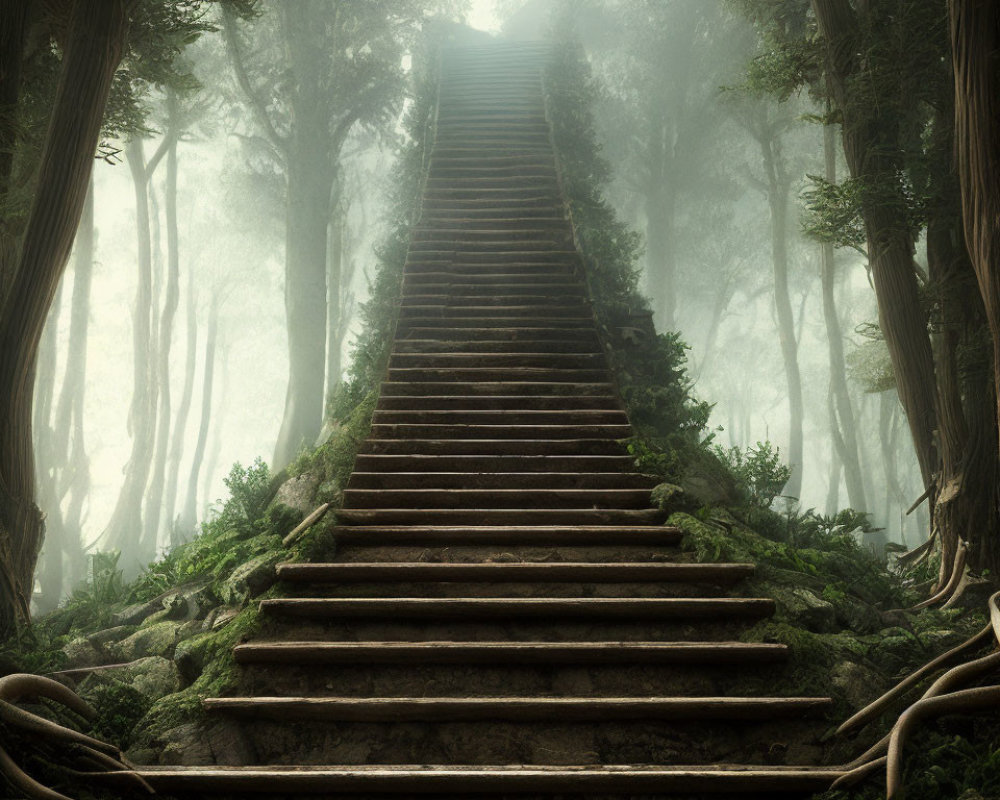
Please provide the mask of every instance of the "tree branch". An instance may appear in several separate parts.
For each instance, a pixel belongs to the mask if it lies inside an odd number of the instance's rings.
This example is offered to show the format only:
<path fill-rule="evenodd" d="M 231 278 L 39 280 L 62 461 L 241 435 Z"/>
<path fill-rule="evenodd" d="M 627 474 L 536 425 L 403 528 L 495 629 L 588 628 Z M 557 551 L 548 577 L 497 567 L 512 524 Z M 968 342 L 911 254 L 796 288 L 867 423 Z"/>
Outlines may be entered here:
<path fill-rule="evenodd" d="M 228 56 L 239 85 L 246 97 L 254 117 L 275 149 L 284 156 L 287 150 L 287 140 L 276 130 L 263 101 L 252 85 L 246 70 L 239 48 L 234 12 L 225 4 L 221 4 L 223 21 L 222 30 Z"/>

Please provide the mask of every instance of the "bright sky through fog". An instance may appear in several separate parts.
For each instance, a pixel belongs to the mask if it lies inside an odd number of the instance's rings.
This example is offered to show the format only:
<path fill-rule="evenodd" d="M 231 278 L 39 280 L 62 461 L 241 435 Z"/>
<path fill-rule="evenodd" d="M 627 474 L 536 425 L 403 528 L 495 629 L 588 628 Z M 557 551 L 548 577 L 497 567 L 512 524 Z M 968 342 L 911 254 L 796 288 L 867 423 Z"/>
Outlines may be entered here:
<path fill-rule="evenodd" d="M 471 27 L 494 34 L 500 32 L 500 20 L 496 13 L 496 0 L 471 0 L 467 17 L 467 22 Z"/>

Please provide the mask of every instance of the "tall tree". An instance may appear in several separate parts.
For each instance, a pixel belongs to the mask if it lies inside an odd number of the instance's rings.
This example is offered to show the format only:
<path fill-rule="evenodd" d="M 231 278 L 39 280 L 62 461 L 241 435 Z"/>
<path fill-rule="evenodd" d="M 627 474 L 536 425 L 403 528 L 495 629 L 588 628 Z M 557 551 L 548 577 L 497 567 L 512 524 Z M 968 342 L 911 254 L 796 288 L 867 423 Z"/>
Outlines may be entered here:
<path fill-rule="evenodd" d="M 1000 430 L 1000 259 L 1000 71 L 997 66 L 997 54 L 1000 50 L 1000 7 L 988 0 L 950 0 L 950 13 L 955 105 L 955 147 L 963 213 L 965 239 L 977 280 L 992 341 L 992 366 L 996 423 L 993 427 L 994 438 Z M 1000 542 L 994 529 L 994 536 L 979 538 L 977 560 L 995 570 L 1000 567 Z M 991 495 L 982 499 L 994 506 L 990 511 L 997 516 L 995 471 Z"/>
<path fill-rule="evenodd" d="M 2 282 L 9 287 L 0 310 L 0 450 L 0 639 L 10 633 L 19 622 L 27 622 L 35 563 L 44 534 L 44 522 L 35 502 L 35 474 L 31 430 L 31 406 L 37 351 L 49 307 L 66 264 L 83 207 L 105 109 L 116 70 L 124 52 L 133 0 L 74 0 L 66 28 L 62 72 L 54 101 L 27 225 L 14 272 Z"/>
<path fill-rule="evenodd" d="M 153 290 L 153 253 L 149 203 L 150 181 L 156 169 L 171 148 L 171 136 L 164 137 L 152 157 L 146 162 L 142 137 L 133 134 L 126 147 L 126 160 L 132 177 L 135 202 L 135 225 L 137 241 L 137 264 L 138 278 L 132 318 L 133 334 L 133 393 L 128 418 L 128 427 L 132 440 L 131 454 L 124 470 L 124 480 L 114 509 L 104 534 L 106 544 L 142 562 L 152 557 L 154 550 L 143 538 L 142 510 L 153 459 L 156 436 L 158 385 L 154 323 L 156 317 Z"/>
<path fill-rule="evenodd" d="M 288 464 L 302 446 L 313 443 L 321 428 L 324 404 L 327 328 L 327 227 L 330 221 L 338 161 L 348 135 L 357 123 L 383 127 L 394 118 L 403 90 L 401 63 L 405 48 L 404 31 L 422 14 L 422 4 L 339 3 L 332 6 L 321 0 L 302 0 L 264 7 L 276 18 L 277 40 L 263 41 L 252 59 L 245 59 L 236 13 L 227 5 L 223 6 L 223 31 L 233 71 L 259 136 L 265 138 L 286 180 L 285 240 L 285 300 L 288 335 L 289 377 L 284 414 L 273 459 L 276 469 Z M 265 81 L 283 85 L 282 103 L 269 98 Z M 264 40 L 275 27 L 258 24 Z"/>

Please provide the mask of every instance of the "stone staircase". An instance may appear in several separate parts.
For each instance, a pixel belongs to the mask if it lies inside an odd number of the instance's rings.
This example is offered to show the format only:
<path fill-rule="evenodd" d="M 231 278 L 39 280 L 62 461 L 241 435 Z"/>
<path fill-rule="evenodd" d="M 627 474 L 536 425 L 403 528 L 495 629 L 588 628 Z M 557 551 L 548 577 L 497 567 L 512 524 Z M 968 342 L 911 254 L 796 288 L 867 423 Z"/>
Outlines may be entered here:
<path fill-rule="evenodd" d="M 443 60 L 436 131 L 419 223 L 413 229 L 397 333 L 370 436 L 363 446 L 338 516 L 338 562 L 282 565 L 279 570 L 285 597 L 263 601 L 263 638 L 236 647 L 247 694 L 205 700 L 208 713 L 240 720 L 246 763 L 194 769 L 156 768 L 142 771 L 162 791 L 184 794 L 375 795 L 659 796 L 807 792 L 827 788 L 830 773 L 805 767 L 774 766 L 766 743 L 813 740 L 829 699 L 806 697 L 740 696 L 738 684 L 749 676 L 764 677 L 788 656 L 784 645 L 739 643 L 739 630 L 774 611 L 771 599 L 728 596 L 727 591 L 754 571 L 751 564 L 690 564 L 676 548 L 680 535 L 650 503 L 651 478 L 637 473 L 619 441 L 631 431 L 601 346 L 561 192 L 542 94 L 543 51 L 538 47 L 500 45 L 448 51 Z"/>

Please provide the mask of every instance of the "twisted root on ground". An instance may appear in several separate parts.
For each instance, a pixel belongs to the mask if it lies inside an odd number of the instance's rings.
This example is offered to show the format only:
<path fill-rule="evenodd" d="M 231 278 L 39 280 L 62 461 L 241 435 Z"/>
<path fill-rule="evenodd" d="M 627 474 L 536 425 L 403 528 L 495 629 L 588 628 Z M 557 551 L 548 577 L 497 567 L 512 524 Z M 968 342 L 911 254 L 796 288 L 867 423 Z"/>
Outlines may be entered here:
<path fill-rule="evenodd" d="M 903 787 L 903 753 L 906 740 L 919 723 L 927 719 L 953 713 L 967 713 L 994 709 L 1000 699 L 1000 685 L 969 686 L 1000 668 L 1000 651 L 995 651 L 948 669 L 927 688 L 920 699 L 903 711 L 888 734 L 859 757 L 843 767 L 845 772 L 838 777 L 831 788 L 844 789 L 856 784 L 884 766 L 889 800 L 900 795 Z M 842 733 L 859 728 L 875 719 L 896 700 L 924 679 L 937 672 L 964 655 L 1000 644 L 1000 592 L 996 592 L 988 600 L 990 623 L 968 640 L 936 658 L 910 675 L 841 725 L 837 732 Z M 949 585 L 952 591 L 958 586 L 964 564 L 961 548 Z M 932 600 L 936 602 L 947 597 L 947 592 L 939 592 Z"/>
<path fill-rule="evenodd" d="M 21 708 L 16 704 L 23 699 L 47 699 L 62 705 L 87 720 L 95 719 L 98 713 L 85 701 L 64 685 L 45 677 L 27 674 L 14 674 L 0 678 L 0 721 L 51 749 L 59 749 L 61 756 L 70 756 L 75 764 L 86 766 L 91 771 L 125 773 L 137 787 L 155 795 L 153 788 L 134 771 L 118 748 L 110 744 Z M 0 747 L 0 774 L 31 800 L 71 800 L 66 795 L 49 788 L 30 776 L 14 761 L 6 750 Z"/>

